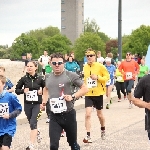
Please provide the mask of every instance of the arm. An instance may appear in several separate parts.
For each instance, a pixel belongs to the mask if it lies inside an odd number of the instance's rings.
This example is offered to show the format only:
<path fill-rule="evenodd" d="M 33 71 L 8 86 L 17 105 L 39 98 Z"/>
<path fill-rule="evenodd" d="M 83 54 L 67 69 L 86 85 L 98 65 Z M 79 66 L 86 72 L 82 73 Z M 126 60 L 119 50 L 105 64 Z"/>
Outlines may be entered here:
<path fill-rule="evenodd" d="M 41 62 L 42 57 L 40 56 L 39 60 L 38 58 L 38 62 L 42 67 L 43 65 L 42 60 Z"/>
<path fill-rule="evenodd" d="M 24 93 L 24 89 L 22 89 L 22 88 L 24 84 L 24 80 L 23 82 L 24 78 L 23 76 L 17 83 L 15 90 L 15 92 L 18 96 L 19 95 Z"/>
<path fill-rule="evenodd" d="M 10 80 L 8 79 L 7 83 L 8 81 L 8 88 L 7 92 L 14 92 L 14 86 Z"/>
<path fill-rule="evenodd" d="M 22 107 L 20 103 L 19 102 L 19 101 L 15 95 L 12 95 L 11 99 L 11 103 L 14 109 L 14 111 L 9 114 L 9 118 L 15 118 L 21 113 L 22 109 Z"/>
<path fill-rule="evenodd" d="M 138 75 L 140 68 L 138 63 L 136 62 L 135 61 L 136 73 L 135 71 L 135 76 Z"/>
<path fill-rule="evenodd" d="M 48 89 L 49 88 L 45 87 L 43 89 L 43 99 L 42 104 L 45 105 L 47 103 L 48 99 Z"/>
<path fill-rule="evenodd" d="M 110 78 L 110 76 L 105 66 L 101 66 L 101 68 L 102 76 L 98 75 L 97 78 L 98 81 L 107 82 Z"/>

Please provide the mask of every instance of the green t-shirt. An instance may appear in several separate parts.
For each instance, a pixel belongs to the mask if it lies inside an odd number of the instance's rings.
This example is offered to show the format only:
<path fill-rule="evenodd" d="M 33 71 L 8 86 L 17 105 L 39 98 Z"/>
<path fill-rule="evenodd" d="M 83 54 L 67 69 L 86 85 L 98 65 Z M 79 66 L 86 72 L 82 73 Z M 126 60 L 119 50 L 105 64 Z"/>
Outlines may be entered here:
<path fill-rule="evenodd" d="M 139 72 L 138 77 L 142 77 L 146 75 L 145 71 L 146 72 L 148 72 L 148 66 L 144 65 L 145 66 L 141 65 L 140 64 L 140 68 Z"/>
<path fill-rule="evenodd" d="M 45 72 L 47 73 L 51 73 L 52 72 L 52 68 L 49 64 L 45 66 Z"/>

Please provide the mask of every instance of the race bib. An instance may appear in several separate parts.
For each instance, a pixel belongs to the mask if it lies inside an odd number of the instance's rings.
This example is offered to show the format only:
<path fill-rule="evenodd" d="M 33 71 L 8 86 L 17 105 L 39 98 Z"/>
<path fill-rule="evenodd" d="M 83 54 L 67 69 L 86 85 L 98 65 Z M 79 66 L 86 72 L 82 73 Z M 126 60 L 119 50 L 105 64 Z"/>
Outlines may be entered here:
<path fill-rule="evenodd" d="M 87 84 L 88 88 L 98 87 L 97 86 L 97 80 L 93 80 L 89 77 L 88 79 L 87 77 Z"/>
<path fill-rule="evenodd" d="M 50 99 L 50 101 L 51 111 L 54 113 L 61 113 L 65 111 L 67 111 L 66 101 L 63 99 L 64 100 L 61 99 L 60 101 L 60 98 L 54 98 Z"/>
<path fill-rule="evenodd" d="M 37 90 L 32 90 L 34 91 L 28 91 L 26 94 L 26 100 L 29 101 L 38 101 L 38 97 Z"/>
<path fill-rule="evenodd" d="M 122 81 L 124 79 L 120 76 L 118 76 L 117 79 L 118 82 Z"/>
<path fill-rule="evenodd" d="M 132 73 L 133 72 L 126 72 L 126 79 L 132 79 L 133 78 Z"/>
<path fill-rule="evenodd" d="M 110 85 L 111 83 L 111 79 L 109 79 L 106 84 L 106 85 Z"/>
<path fill-rule="evenodd" d="M 1 117 L 6 114 L 9 114 L 9 108 L 8 103 L 0 103 L 0 117 Z"/>

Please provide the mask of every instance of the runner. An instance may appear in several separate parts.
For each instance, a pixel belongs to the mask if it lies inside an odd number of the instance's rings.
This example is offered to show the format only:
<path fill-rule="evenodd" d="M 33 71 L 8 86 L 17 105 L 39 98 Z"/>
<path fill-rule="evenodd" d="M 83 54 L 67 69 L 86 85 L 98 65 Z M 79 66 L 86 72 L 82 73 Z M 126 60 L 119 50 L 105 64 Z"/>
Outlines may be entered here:
<path fill-rule="evenodd" d="M 121 95 L 120 90 L 122 92 L 124 96 L 124 101 L 126 99 L 126 95 L 124 83 L 123 76 L 121 72 L 118 70 L 120 69 L 118 69 L 121 63 L 119 60 L 117 63 L 116 76 L 116 87 L 118 98 L 118 102 L 121 102 Z"/>
<path fill-rule="evenodd" d="M 103 64 L 105 60 L 101 55 L 101 51 L 98 51 L 97 54 L 97 62 L 98 62 L 102 64 Z"/>
<path fill-rule="evenodd" d="M 139 71 L 139 66 L 137 62 L 133 60 L 132 61 L 132 56 L 130 52 L 127 52 L 126 56 L 126 60 L 122 62 L 121 63 L 119 67 L 119 71 L 123 74 L 124 82 L 127 95 L 127 97 L 129 101 L 129 109 L 133 108 L 132 107 L 132 103 L 131 99 L 132 97 L 131 92 L 132 92 L 131 90 L 134 83 L 135 78 L 137 75 Z"/>
<path fill-rule="evenodd" d="M 28 62 L 32 61 L 32 54 L 31 53 L 27 53 L 26 58 L 28 59 L 25 60 L 25 64 L 23 72 L 26 73 L 27 71 L 27 66 Z"/>
<path fill-rule="evenodd" d="M 6 81 L 6 77 L 0 75 L 0 108 L 0 150 L 9 150 L 11 145 L 12 139 L 16 131 L 16 117 L 21 113 L 22 109 L 21 104 L 20 105 L 19 101 L 15 95 L 8 92 L 4 90 L 3 91 Z"/>
<path fill-rule="evenodd" d="M 42 67 L 42 75 L 46 76 L 45 75 L 45 66 L 48 65 L 49 59 L 49 57 L 47 51 L 45 49 L 44 54 L 45 55 L 40 56 L 40 58 L 38 60 L 39 63 Z"/>
<path fill-rule="evenodd" d="M 40 105 L 41 103 L 42 105 L 42 88 L 46 87 L 45 86 L 45 82 L 41 76 L 38 76 L 36 72 L 37 68 L 37 64 L 34 62 L 28 62 L 27 67 L 27 71 L 26 75 L 21 78 L 18 82 L 16 86 L 16 90 L 15 91 L 17 95 L 24 94 L 24 110 L 30 125 L 31 132 L 30 133 L 30 143 L 26 150 L 30 150 L 34 149 L 35 138 L 36 139 L 37 137 L 37 141 L 40 142 L 40 131 L 37 130 L 37 121 L 38 115 L 40 111 Z M 41 110 L 44 107 L 41 105 Z M 24 89 L 21 88 L 24 86 Z"/>
<path fill-rule="evenodd" d="M 147 65 L 145 65 L 145 61 L 146 60 L 142 59 L 141 60 L 140 68 L 138 76 L 138 81 L 144 76 L 148 74 L 149 69 Z"/>
<path fill-rule="evenodd" d="M 107 100 L 106 109 L 109 109 L 110 105 L 111 103 L 112 105 L 112 102 L 111 93 L 114 86 L 114 81 L 116 70 L 115 66 L 111 64 L 111 61 L 112 59 L 108 57 L 107 56 L 105 60 L 106 64 L 105 66 L 108 72 L 109 72 L 110 78 L 107 82 L 106 85 L 106 92 Z"/>
<path fill-rule="evenodd" d="M 59 53 L 58 53 L 51 55 L 51 64 L 53 69 L 53 73 L 49 73 L 51 74 L 45 76 L 45 79 L 46 87 L 44 88 L 43 95 L 44 102 L 46 103 L 49 94 L 50 98 L 50 101 L 49 99 L 51 112 L 50 115 L 49 131 L 50 141 L 50 150 L 58 150 L 59 146 L 59 142 L 62 130 L 64 129 L 66 131 L 67 141 L 72 150 L 80 150 L 80 147 L 77 142 L 77 129 L 76 112 L 73 107 L 74 107 L 74 103 L 76 99 L 76 98 L 80 97 L 88 92 L 88 90 L 86 86 L 76 73 L 72 72 L 70 72 L 64 69 L 64 62 L 63 55 Z M 73 84 L 81 88 L 75 94 L 74 92 L 74 88 Z"/>
<path fill-rule="evenodd" d="M 134 105 L 138 106 L 140 108 L 145 108 L 145 130 L 147 130 L 148 134 L 149 142 L 150 140 L 150 74 L 149 74 L 147 75 L 146 75 L 140 79 L 135 89 L 134 94 L 134 98 L 131 99 Z M 143 98 L 143 101 L 140 99 Z"/>
<path fill-rule="evenodd" d="M 91 130 L 91 115 L 93 105 L 95 107 L 97 111 L 97 115 L 99 119 L 101 127 L 101 137 L 104 141 L 105 137 L 105 119 L 102 112 L 103 106 L 103 96 L 106 92 L 106 83 L 109 79 L 109 74 L 104 65 L 101 64 L 97 62 L 95 62 L 96 60 L 96 55 L 95 51 L 90 48 L 86 50 L 86 55 L 88 62 L 84 67 L 83 69 L 84 75 L 84 80 L 88 87 L 89 91 L 85 96 L 85 112 L 86 110 L 85 119 L 85 125 L 87 133 L 86 137 L 83 140 L 84 143 L 92 143 L 90 132 Z"/>
<path fill-rule="evenodd" d="M 10 80 L 11 79 L 6 78 L 6 82 L 4 88 L 4 90 L 7 90 L 7 92 L 11 92 L 9 93 L 14 92 L 14 86 Z M 0 75 L 5 76 L 5 68 L 4 67 L 0 67 Z"/>

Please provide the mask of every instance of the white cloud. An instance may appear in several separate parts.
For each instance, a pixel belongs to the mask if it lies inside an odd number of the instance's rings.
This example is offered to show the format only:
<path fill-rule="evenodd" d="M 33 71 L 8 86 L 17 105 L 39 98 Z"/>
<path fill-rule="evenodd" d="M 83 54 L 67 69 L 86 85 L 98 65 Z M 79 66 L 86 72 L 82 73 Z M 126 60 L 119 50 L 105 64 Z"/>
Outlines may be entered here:
<path fill-rule="evenodd" d="M 0 44 L 7 44 L 11 45 L 12 41 L 18 36 L 22 33 L 33 29 L 42 28 L 46 27 L 50 25 L 60 28 L 61 18 L 61 1 L 59 0 L 4 0 L 0 0 Z M 109 36 L 109 37 L 116 38 L 118 34 L 118 0 L 84 0 L 85 13 L 84 11 L 85 18 L 95 19 L 97 23 L 100 27 L 100 30 Z M 149 7 L 150 1 L 148 0 L 122 0 L 122 34 L 131 34 L 132 30 L 138 28 L 141 24 L 150 25 L 150 21 L 149 17 L 150 11 Z"/>

